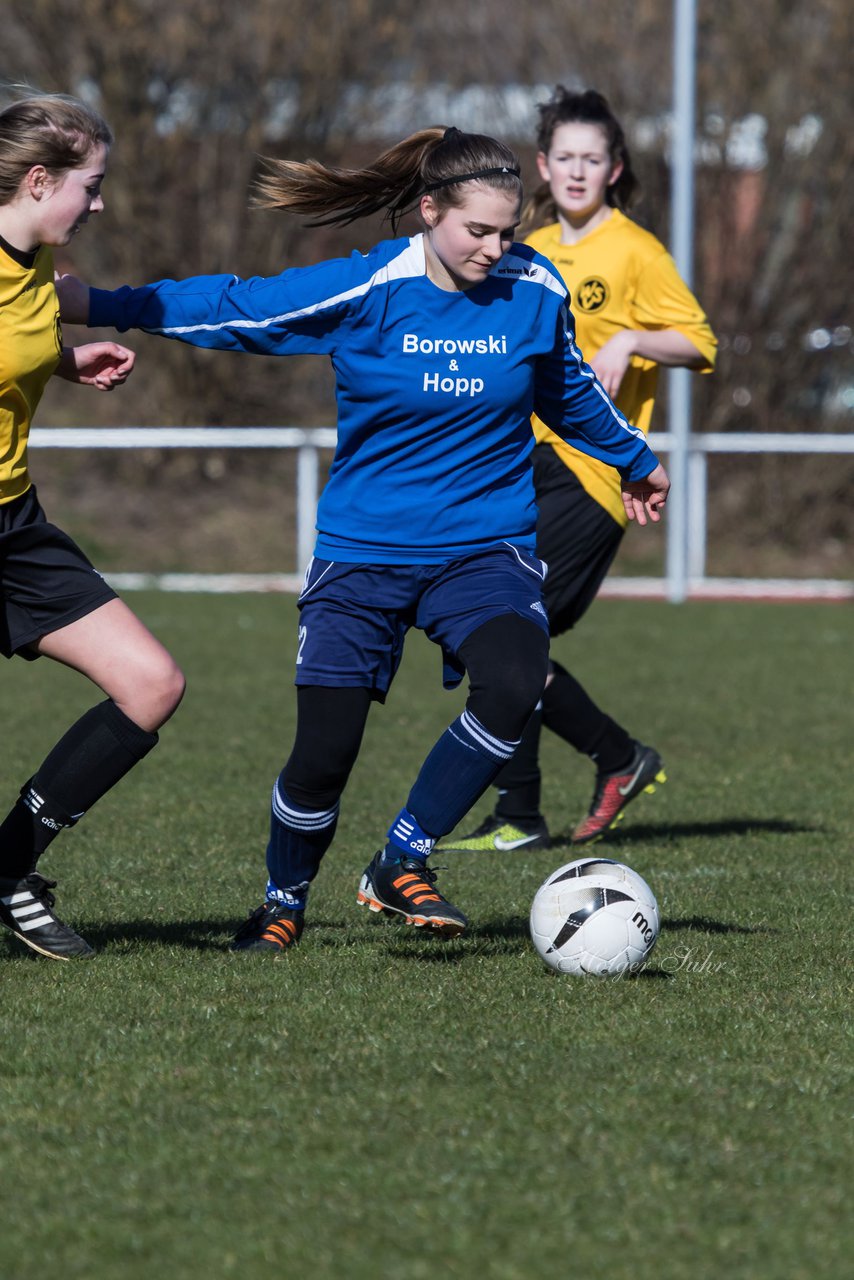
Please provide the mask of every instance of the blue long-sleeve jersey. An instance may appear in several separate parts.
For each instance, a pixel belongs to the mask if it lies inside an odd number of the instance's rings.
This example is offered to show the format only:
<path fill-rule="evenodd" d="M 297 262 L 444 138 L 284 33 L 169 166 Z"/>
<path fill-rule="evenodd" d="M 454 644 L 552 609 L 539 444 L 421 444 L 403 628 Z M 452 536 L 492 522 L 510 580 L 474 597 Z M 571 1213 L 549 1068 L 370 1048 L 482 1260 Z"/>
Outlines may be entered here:
<path fill-rule="evenodd" d="M 525 245 L 514 244 L 483 281 L 465 292 L 442 291 L 427 276 L 423 236 L 381 242 L 371 251 L 266 278 L 202 277 L 90 293 L 90 325 L 140 329 L 203 347 L 277 355 L 326 354 L 332 361 L 337 383 L 338 441 L 328 481 L 319 502 L 316 555 L 336 561 L 385 563 L 437 563 L 508 542 L 534 549 L 536 510 L 529 455 L 533 445 L 532 411 L 573 445 L 617 467 L 630 480 L 645 478 L 658 463 L 642 437 L 618 412 L 577 349 L 566 287 L 549 262 Z"/>

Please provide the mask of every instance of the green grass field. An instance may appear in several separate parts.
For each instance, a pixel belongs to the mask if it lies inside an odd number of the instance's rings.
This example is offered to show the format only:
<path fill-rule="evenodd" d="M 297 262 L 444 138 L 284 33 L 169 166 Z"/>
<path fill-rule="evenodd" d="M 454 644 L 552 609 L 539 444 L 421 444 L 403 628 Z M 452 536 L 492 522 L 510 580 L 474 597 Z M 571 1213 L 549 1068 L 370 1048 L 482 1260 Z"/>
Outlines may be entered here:
<path fill-rule="evenodd" d="M 99 949 L 94 961 L 65 966 L 34 957 L 3 930 L 2 1145 L 4 1228 L 0 1242 L 1 1280 L 107 1278 L 280 1276 L 384 1280 L 482 1276 L 491 1280 L 715 1277 L 805 1280 L 851 1274 L 851 968 L 848 930 L 854 826 L 852 719 L 854 628 L 850 606 L 600 603 L 555 652 L 621 720 L 665 755 L 669 784 L 631 807 L 620 835 L 594 847 L 638 869 L 657 891 L 664 929 L 646 972 L 631 980 L 568 979 L 545 970 L 527 939 L 527 909 L 550 870 L 577 855 L 565 845 L 530 854 L 444 855 L 441 888 L 471 916 L 471 932 L 444 945 L 356 908 L 356 881 L 405 797 L 422 756 L 463 702 L 441 691 L 438 653 L 415 634 L 387 707 L 375 709 L 344 803 L 338 837 L 318 877 L 303 945 L 287 958 L 230 955 L 226 941 L 262 892 L 269 788 L 290 747 L 295 606 L 292 598 L 140 595 L 129 599 L 182 662 L 190 681 L 186 700 L 155 753 L 47 856 L 41 869 L 59 879 L 58 910 Z M 94 700 L 82 679 L 44 661 L 5 668 L 0 756 L 4 809 L 64 725 Z M 553 833 L 567 832 L 590 800 L 592 767 L 549 738 L 544 749 L 546 811 Z"/>

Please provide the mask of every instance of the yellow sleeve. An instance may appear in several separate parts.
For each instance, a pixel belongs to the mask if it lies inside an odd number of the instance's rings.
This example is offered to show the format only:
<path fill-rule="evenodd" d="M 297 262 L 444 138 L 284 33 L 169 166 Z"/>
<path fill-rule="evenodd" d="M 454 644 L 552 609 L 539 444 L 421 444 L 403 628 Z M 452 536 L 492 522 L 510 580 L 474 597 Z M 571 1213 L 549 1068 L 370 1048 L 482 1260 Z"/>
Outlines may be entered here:
<path fill-rule="evenodd" d="M 695 345 L 706 362 L 703 368 L 694 371 L 708 373 L 714 368 L 717 351 L 717 340 L 705 314 L 696 298 L 680 276 L 672 256 L 665 251 L 650 261 L 640 273 L 632 308 L 638 327 L 650 330 L 676 330 Z"/>

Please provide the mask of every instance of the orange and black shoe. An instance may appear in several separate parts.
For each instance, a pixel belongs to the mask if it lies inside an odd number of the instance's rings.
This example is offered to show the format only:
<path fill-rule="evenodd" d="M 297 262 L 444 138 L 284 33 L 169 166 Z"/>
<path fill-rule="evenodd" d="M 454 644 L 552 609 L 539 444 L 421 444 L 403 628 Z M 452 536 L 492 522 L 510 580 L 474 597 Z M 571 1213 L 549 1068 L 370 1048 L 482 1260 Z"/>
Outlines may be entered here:
<path fill-rule="evenodd" d="M 299 941 L 304 929 L 304 912 L 287 907 L 279 903 L 268 900 L 254 910 L 236 933 L 230 947 L 231 951 L 269 951 L 281 953 L 296 945 Z"/>
<path fill-rule="evenodd" d="M 666 780 L 661 757 L 653 748 L 635 741 L 632 759 L 623 769 L 613 773 L 597 775 L 593 800 L 589 812 L 576 827 L 571 836 L 571 843 L 576 845 L 591 842 L 599 838 L 621 821 L 626 806 L 641 794 L 655 792 L 657 784 L 663 784 Z"/>
<path fill-rule="evenodd" d="M 469 922 L 463 913 L 444 898 L 435 887 L 436 873 L 427 867 L 425 862 L 414 858 L 402 857 L 399 861 L 387 863 L 382 861 L 382 851 L 379 851 L 364 872 L 358 889 L 357 903 L 368 907 L 373 912 L 388 911 L 402 916 L 407 923 L 434 930 L 443 937 L 450 938 L 461 934 Z"/>

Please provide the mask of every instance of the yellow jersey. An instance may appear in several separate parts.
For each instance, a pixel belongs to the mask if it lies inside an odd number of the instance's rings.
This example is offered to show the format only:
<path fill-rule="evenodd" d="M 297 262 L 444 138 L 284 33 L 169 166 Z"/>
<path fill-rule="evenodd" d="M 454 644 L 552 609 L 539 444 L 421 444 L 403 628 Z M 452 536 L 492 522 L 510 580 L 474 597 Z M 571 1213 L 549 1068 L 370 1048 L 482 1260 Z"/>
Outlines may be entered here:
<path fill-rule="evenodd" d="M 589 361 L 615 333 L 625 329 L 676 330 L 691 341 L 707 362 L 701 372 L 710 372 L 714 366 L 717 345 L 715 336 L 700 305 L 678 273 L 674 260 L 657 238 L 615 208 L 608 219 L 575 244 L 560 243 L 560 223 L 553 223 L 532 233 L 525 241 L 555 265 L 569 289 L 578 345 L 584 358 Z M 571 447 L 534 416 L 533 427 L 538 442 L 548 442 L 577 476 L 584 489 L 622 526 L 627 525 L 617 470 Z M 630 423 L 645 432 L 649 430 L 658 380 L 658 365 L 653 361 L 633 356 L 615 402 Z"/>
<path fill-rule="evenodd" d="M 27 464 L 27 444 L 32 418 L 48 380 L 56 369 L 62 350 L 62 341 L 58 301 L 55 288 L 52 250 L 43 246 L 33 253 L 18 252 L 0 239 L 0 503 L 7 503 L 22 495 L 31 485 Z"/>

